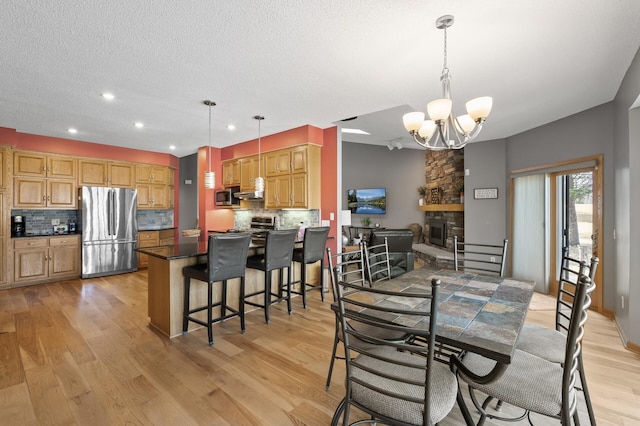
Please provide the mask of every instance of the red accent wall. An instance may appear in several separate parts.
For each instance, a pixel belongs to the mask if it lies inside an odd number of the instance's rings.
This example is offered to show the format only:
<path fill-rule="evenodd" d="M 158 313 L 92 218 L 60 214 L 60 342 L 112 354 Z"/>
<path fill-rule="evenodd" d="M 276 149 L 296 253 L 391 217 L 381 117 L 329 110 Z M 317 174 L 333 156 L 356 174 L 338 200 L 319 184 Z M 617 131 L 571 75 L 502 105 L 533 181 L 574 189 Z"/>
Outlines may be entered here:
<path fill-rule="evenodd" d="M 339 197 L 337 173 L 338 161 L 337 143 L 338 137 L 338 127 L 333 127 L 322 130 L 324 144 L 321 153 L 321 178 L 322 186 L 320 220 L 330 220 L 330 214 L 334 212 L 334 220 L 330 222 L 331 229 L 329 235 L 332 239 L 329 240 L 327 244 L 331 249 L 333 253 L 338 253 L 338 247 L 341 247 L 341 233 L 338 228 L 337 223 L 337 219 L 340 212 L 338 210 L 338 195 Z"/>
<path fill-rule="evenodd" d="M 299 127 L 271 135 L 261 137 L 260 148 L 261 153 L 272 151 L 297 145 L 309 143 L 323 146 L 323 130 L 309 125 Z M 222 148 L 222 160 L 229 160 L 235 158 L 253 155 L 258 153 L 258 138 L 231 146 Z"/>

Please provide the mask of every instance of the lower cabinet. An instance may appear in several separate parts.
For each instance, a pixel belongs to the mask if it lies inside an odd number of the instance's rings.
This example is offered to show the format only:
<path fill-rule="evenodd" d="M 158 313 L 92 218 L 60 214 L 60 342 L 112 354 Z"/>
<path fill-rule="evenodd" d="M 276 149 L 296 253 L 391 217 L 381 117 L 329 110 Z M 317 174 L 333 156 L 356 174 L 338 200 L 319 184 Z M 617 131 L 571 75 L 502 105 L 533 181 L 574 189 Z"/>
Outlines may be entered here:
<path fill-rule="evenodd" d="M 143 248 L 165 246 L 174 245 L 174 229 L 167 229 L 161 230 L 138 231 L 138 247 Z M 138 268 L 148 267 L 148 255 L 140 253 L 138 255 Z M 159 253 L 163 252 L 164 249 L 159 249 Z"/>
<path fill-rule="evenodd" d="M 14 270 L 13 283 L 19 285 L 60 280 L 80 277 L 80 239 L 78 234 L 52 237 L 14 239 Z"/>

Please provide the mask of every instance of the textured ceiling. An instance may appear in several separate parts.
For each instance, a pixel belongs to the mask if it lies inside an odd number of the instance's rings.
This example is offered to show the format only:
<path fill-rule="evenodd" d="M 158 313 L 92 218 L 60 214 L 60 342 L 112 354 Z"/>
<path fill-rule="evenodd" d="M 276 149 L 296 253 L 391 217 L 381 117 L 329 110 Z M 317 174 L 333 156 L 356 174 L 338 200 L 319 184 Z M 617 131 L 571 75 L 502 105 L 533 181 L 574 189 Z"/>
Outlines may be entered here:
<path fill-rule="evenodd" d="M 453 14 L 457 22 L 448 30 L 448 64 L 451 71 L 454 105 L 460 112 L 466 100 L 483 95 L 494 96 L 494 108 L 478 140 L 503 138 L 612 100 L 640 44 L 640 0 L 483 0 L 398 1 L 384 0 L 243 0 L 138 0 L 129 2 L 101 0 L 3 0 L 0 15 L 0 126 L 23 132 L 171 153 L 179 157 L 193 153 L 208 142 L 208 112 L 202 101 L 209 98 L 219 104 L 213 110 L 212 146 L 222 147 L 257 137 L 256 113 L 264 115 L 263 136 L 307 124 L 325 128 L 346 118 L 359 116 L 345 126 L 359 127 L 372 133 L 368 137 L 344 136 L 344 140 L 382 144 L 397 140 L 412 148 L 401 122 L 403 112 L 425 108 L 426 102 L 441 96 L 439 78 L 443 61 L 443 33 L 433 24 L 440 15 Z M 104 91 L 114 92 L 116 99 L 108 103 L 99 96 Z M 74 137 L 65 131 L 71 126 L 79 130 Z M 144 129 L 133 128 L 134 121 L 143 121 Z M 225 128 L 230 122 L 238 127 L 232 132 Z"/>

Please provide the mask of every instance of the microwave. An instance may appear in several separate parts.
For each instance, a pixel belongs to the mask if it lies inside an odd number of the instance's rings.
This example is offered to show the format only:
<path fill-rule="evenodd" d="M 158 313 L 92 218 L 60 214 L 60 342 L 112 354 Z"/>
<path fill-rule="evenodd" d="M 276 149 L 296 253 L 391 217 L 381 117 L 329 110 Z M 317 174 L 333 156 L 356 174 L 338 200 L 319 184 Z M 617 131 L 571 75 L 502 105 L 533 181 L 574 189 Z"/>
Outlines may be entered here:
<path fill-rule="evenodd" d="M 239 186 L 229 187 L 224 189 L 215 191 L 215 206 L 240 206 L 240 199 L 235 197 L 234 198 L 234 194 L 240 191 L 240 187 Z"/>

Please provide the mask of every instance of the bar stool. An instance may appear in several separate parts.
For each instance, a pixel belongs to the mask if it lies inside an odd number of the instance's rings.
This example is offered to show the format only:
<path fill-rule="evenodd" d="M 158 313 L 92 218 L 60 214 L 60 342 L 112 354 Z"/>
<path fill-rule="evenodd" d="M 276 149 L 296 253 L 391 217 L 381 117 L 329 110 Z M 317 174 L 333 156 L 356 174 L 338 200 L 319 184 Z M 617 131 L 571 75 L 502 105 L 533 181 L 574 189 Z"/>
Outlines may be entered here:
<path fill-rule="evenodd" d="M 236 316 L 240 317 L 242 334 L 245 330 L 244 311 L 243 295 L 244 297 L 246 260 L 251 237 L 251 234 L 219 234 L 208 236 L 207 263 L 188 266 L 183 268 L 184 286 L 183 335 L 187 334 L 189 321 L 205 326 L 208 330 L 209 345 L 213 345 L 212 324 Z M 208 283 L 208 304 L 194 309 L 190 309 L 190 286 L 192 278 L 203 282 Z M 239 304 L 237 310 L 227 305 L 227 280 L 240 277 Z M 221 302 L 212 303 L 213 286 L 214 282 L 222 282 Z M 207 322 L 196 318 L 190 315 L 207 309 Z M 220 317 L 212 318 L 212 308 L 220 306 Z"/>
<path fill-rule="evenodd" d="M 291 267 L 293 250 L 297 231 L 293 228 L 292 230 L 268 231 L 266 237 L 264 254 L 257 255 L 248 257 L 246 261 L 246 267 L 251 269 L 262 270 L 265 274 L 265 285 L 264 290 L 260 290 L 249 294 L 245 294 L 244 299 L 244 303 L 264 309 L 266 323 L 269 324 L 269 307 L 271 304 L 286 300 L 287 304 L 288 313 L 291 314 Z M 273 270 L 279 270 L 279 275 L 278 292 L 274 293 L 271 288 L 271 276 Z M 260 304 L 246 299 L 260 294 L 264 294 L 264 304 Z M 284 298 L 282 292 L 285 285 L 283 281 L 283 269 L 286 268 L 288 273 L 286 286 L 287 294 Z"/>
<path fill-rule="evenodd" d="M 320 289 L 321 299 L 324 303 L 324 275 L 323 271 L 325 247 L 330 227 L 314 227 L 305 229 L 303 244 L 303 248 L 295 248 L 293 252 L 293 262 L 297 262 L 301 264 L 301 279 L 297 281 L 293 281 L 292 284 L 300 283 L 300 290 L 296 291 L 292 290 L 292 293 L 302 295 L 303 306 L 306 310 L 306 292 L 313 290 Z M 320 285 L 314 285 L 306 281 L 306 273 L 307 265 L 318 262 L 320 260 Z"/>

